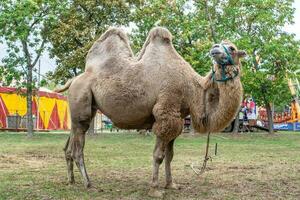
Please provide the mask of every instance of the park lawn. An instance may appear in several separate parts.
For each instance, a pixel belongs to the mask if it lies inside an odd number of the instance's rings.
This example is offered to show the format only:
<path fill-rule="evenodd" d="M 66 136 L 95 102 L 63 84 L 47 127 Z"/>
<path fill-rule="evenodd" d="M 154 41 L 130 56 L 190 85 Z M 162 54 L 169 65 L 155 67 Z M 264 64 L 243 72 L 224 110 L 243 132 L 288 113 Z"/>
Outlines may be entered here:
<path fill-rule="evenodd" d="M 78 169 L 75 167 L 75 175 L 76 185 L 67 185 L 66 168 L 64 156 L 62 149 L 69 134 L 47 133 L 36 133 L 32 139 L 28 139 L 24 133 L 0 133 L 0 199 L 145 199 L 151 199 L 147 195 L 151 178 L 152 164 L 152 152 L 155 140 L 154 136 L 146 136 L 128 132 L 124 133 L 108 133 L 95 136 L 87 136 L 85 151 L 86 166 L 92 182 L 92 186 L 89 190 L 84 188 Z M 290 133 L 286 132 L 276 134 L 271 136 L 263 133 L 258 133 L 234 135 L 230 134 L 215 134 L 211 139 L 211 155 L 214 151 L 214 144 L 218 142 L 218 153 L 208 165 L 206 172 L 199 177 L 189 168 L 191 163 L 201 165 L 203 160 L 206 139 L 206 135 L 182 135 L 175 141 L 175 155 L 172 163 L 174 181 L 182 186 L 182 190 L 165 190 L 164 199 L 300 199 L 300 133 Z M 164 167 L 160 169 L 160 186 L 163 191 L 164 179 Z"/>

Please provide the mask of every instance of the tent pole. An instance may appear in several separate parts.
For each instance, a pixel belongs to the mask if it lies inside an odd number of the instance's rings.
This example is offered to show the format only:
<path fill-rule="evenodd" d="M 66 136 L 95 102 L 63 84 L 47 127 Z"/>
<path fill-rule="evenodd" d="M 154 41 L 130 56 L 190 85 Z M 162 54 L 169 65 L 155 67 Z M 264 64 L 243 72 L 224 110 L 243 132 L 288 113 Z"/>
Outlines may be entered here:
<path fill-rule="evenodd" d="M 40 108 L 39 110 L 40 104 L 39 100 L 40 100 L 39 96 L 40 84 L 40 71 L 41 63 L 39 58 L 38 73 L 38 84 L 37 99 L 37 109 L 36 124 L 37 130 L 39 130 L 39 122 L 40 118 L 39 120 L 39 116 Z"/>

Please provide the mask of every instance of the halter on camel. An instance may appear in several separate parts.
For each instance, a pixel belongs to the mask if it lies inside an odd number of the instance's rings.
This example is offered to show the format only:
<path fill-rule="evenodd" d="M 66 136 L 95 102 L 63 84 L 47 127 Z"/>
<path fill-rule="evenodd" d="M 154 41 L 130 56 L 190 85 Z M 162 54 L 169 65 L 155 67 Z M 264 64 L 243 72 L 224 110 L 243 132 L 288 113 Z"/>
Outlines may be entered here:
<path fill-rule="evenodd" d="M 215 76 L 215 71 L 212 66 L 212 80 L 218 82 L 228 82 L 226 81 L 231 80 L 238 76 L 239 72 L 239 70 L 237 69 L 233 71 L 234 75 L 232 77 L 228 77 L 226 76 L 226 72 L 225 70 L 226 66 L 231 65 L 233 65 L 236 69 L 236 67 L 233 60 L 231 55 L 226 47 L 227 46 L 221 45 L 224 49 L 226 54 L 226 60 L 221 62 L 217 62 L 217 64 L 221 66 L 222 70 L 221 77 L 222 75 L 221 79 L 216 79 Z"/>

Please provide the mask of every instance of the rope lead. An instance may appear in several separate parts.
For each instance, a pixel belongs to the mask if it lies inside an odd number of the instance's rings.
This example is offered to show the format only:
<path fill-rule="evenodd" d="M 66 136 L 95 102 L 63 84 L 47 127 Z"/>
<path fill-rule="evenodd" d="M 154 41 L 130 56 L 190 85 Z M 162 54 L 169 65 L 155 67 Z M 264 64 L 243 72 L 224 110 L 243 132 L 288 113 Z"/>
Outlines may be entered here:
<path fill-rule="evenodd" d="M 195 168 L 193 164 L 191 164 L 191 167 L 194 172 L 198 175 L 200 175 L 204 173 L 206 168 L 207 162 L 208 160 L 212 160 L 212 157 L 208 155 L 209 148 L 210 138 L 210 133 L 209 131 L 207 137 L 206 150 L 205 155 L 202 166 L 200 170 Z"/>

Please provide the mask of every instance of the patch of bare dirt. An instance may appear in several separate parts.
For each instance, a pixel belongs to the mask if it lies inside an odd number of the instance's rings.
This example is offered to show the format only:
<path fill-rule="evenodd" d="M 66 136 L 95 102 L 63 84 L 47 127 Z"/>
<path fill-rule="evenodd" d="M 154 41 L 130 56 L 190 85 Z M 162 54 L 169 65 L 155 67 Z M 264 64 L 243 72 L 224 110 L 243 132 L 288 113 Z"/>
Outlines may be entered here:
<path fill-rule="evenodd" d="M 62 161 L 63 159 L 63 153 L 60 154 L 62 155 L 45 154 L 41 152 L 36 151 L 38 152 L 25 151 L 24 153 L 20 154 L 1 154 L 0 157 L 0 170 L 13 170 L 17 168 L 20 169 L 24 168 L 29 169 L 41 169 L 46 167 L 50 164 L 54 164 L 58 161 Z"/>

